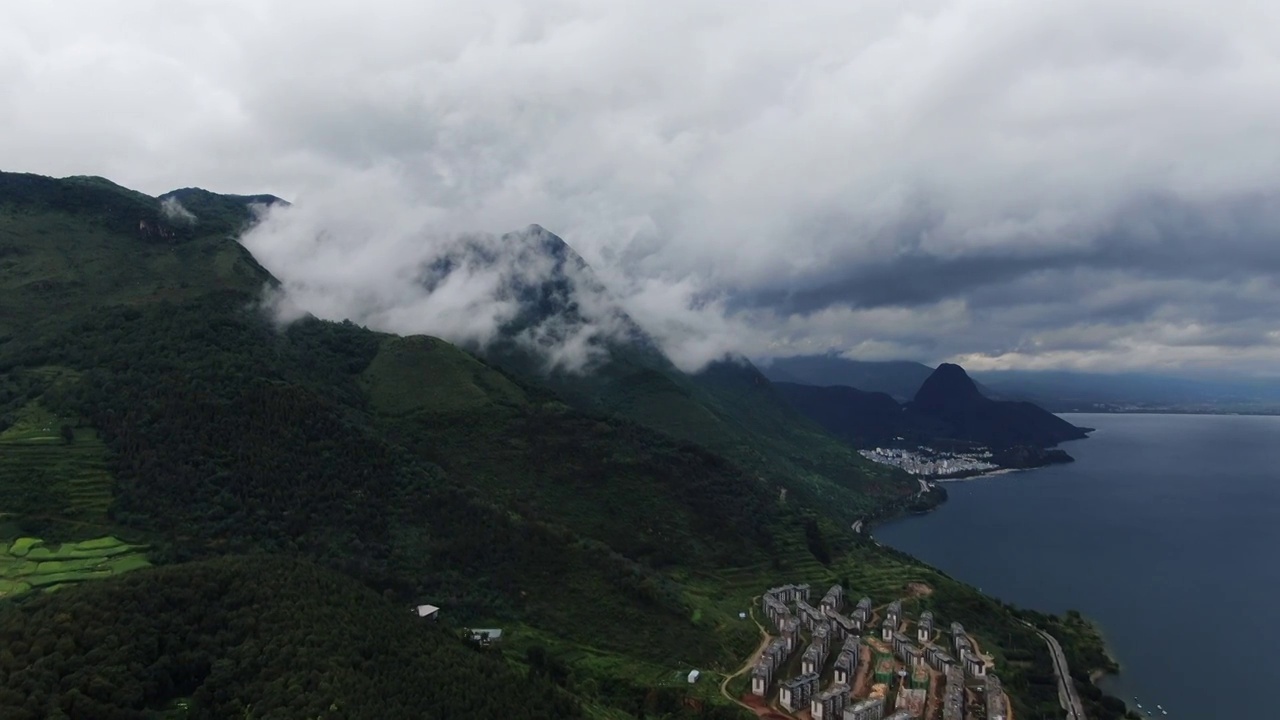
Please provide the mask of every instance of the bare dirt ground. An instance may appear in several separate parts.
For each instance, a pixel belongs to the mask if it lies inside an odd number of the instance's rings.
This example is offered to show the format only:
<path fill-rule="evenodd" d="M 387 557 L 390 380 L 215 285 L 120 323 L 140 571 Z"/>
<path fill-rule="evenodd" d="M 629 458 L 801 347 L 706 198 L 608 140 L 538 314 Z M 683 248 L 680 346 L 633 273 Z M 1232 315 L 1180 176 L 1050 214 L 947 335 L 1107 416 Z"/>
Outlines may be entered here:
<path fill-rule="evenodd" d="M 932 587 L 924 583 L 917 582 L 913 582 L 907 584 L 905 589 L 910 597 L 923 597 L 932 595 L 934 591 Z"/>
<path fill-rule="evenodd" d="M 980 644 L 974 636 L 966 632 L 966 637 L 970 640 L 973 645 L 975 652 L 984 659 L 989 668 L 994 664 L 994 656 L 983 652 Z"/>
<path fill-rule="evenodd" d="M 768 706 L 764 698 L 752 695 L 748 695 L 740 704 L 755 713 L 757 717 L 763 720 L 789 720 L 789 716 L 776 711 Z"/>
<path fill-rule="evenodd" d="M 858 664 L 858 670 L 853 688 L 853 697 L 858 698 L 866 697 L 872 678 L 872 653 L 870 648 L 864 643 L 860 649 Z"/>
<path fill-rule="evenodd" d="M 941 717 L 941 712 L 945 683 L 944 676 L 940 673 L 930 668 L 930 687 L 924 717 L 929 719 Z"/>

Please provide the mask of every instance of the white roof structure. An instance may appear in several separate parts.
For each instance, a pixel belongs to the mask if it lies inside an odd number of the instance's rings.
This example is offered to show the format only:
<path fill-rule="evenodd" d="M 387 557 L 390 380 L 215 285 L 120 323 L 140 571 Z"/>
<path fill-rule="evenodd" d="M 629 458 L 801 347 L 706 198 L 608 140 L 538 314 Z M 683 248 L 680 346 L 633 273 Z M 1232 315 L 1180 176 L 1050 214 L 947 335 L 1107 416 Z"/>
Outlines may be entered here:
<path fill-rule="evenodd" d="M 431 605 L 420 605 L 416 607 L 416 612 L 419 617 L 430 617 L 438 612 L 441 608 Z"/>
<path fill-rule="evenodd" d="M 700 675 L 700 671 L 696 670 L 691 670 L 688 676 L 688 682 L 692 684 L 692 683 L 696 683 Z"/>

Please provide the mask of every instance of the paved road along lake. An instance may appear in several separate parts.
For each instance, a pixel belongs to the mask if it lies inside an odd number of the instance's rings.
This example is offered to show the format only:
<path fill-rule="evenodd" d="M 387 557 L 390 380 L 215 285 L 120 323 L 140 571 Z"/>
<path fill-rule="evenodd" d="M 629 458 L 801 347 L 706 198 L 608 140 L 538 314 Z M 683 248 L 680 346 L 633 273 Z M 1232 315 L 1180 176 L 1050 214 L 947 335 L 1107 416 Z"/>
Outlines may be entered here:
<path fill-rule="evenodd" d="M 1280 717 L 1276 692 L 1280 687 L 1280 417 L 1064 414 L 1073 423 L 1098 429 L 1089 439 L 1063 445 L 1077 463 L 948 484 L 949 502 L 929 515 L 906 518 L 875 529 L 876 539 L 913 555 L 1010 603 L 1052 612 L 1076 608 L 1099 623 L 1124 670 L 1103 686 L 1132 703 L 1136 694 L 1146 709 L 1161 703 L 1172 718 Z"/>

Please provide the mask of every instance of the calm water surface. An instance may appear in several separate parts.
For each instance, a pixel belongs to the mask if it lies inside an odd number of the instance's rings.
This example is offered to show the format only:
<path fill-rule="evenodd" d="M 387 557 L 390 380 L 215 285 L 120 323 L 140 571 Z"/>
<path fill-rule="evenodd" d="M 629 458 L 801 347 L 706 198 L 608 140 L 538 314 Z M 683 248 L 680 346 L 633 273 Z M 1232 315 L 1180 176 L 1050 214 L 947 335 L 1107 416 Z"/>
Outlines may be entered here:
<path fill-rule="evenodd" d="M 1148 709 L 1160 702 L 1173 718 L 1280 717 L 1280 486 L 1280 417 L 1064 414 L 1074 424 L 1098 428 L 1090 439 L 1064 444 L 1077 463 L 947 485 L 950 501 L 930 515 L 907 518 L 876 529 L 877 538 L 1011 603 L 1054 613 L 1076 608 L 1099 623 L 1123 671 L 1105 687 L 1132 703 L 1135 694 Z"/>

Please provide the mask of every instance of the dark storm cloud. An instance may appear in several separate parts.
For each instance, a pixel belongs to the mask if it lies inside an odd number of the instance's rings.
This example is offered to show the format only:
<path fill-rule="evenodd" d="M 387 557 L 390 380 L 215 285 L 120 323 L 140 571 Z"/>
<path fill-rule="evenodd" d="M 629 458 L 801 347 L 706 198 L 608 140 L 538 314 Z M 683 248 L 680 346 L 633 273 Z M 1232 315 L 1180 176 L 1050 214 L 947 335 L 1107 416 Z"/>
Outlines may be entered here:
<path fill-rule="evenodd" d="M 228 2 L 199 4 L 159 2 L 17 4 L 0 27 L 0 160 L 6 169 L 104 175 L 152 193 L 195 184 L 229 192 L 270 192 L 298 201 L 248 242 L 291 287 L 327 289 L 294 297 L 328 317 L 383 317 L 390 328 L 471 338 L 466 317 L 499 318 L 507 311 L 483 273 L 442 311 L 399 281 L 406 258 L 466 232 L 498 234 L 538 223 L 564 237 L 593 266 L 623 306 L 657 334 L 678 363 L 691 368 L 730 351 L 757 356 L 838 350 L 862 357 L 956 358 L 977 366 L 1128 368 L 1150 363 L 1255 370 L 1280 361 L 1271 277 L 1280 269 L 1280 92 L 1280 12 L 1274 3 L 954 0 L 779 3 L 763 0 L 686 3 L 478 0 L 474 2 Z"/>
<path fill-rule="evenodd" d="M 920 239 L 938 230 L 940 220 L 914 221 L 893 229 L 895 253 L 883 259 L 844 265 L 791 282 L 792 287 L 739 295 L 739 306 L 771 307 L 787 313 L 805 313 L 842 302 L 860 308 L 890 305 L 916 306 L 958 297 L 968 297 L 975 306 L 1042 300 L 1067 292 L 1081 298 L 1111 282 L 1159 279 L 1178 279 L 1207 282 L 1228 279 L 1268 278 L 1280 272 L 1280 196 L 1224 200 L 1212 206 L 1194 206 L 1168 198 L 1136 201 L 1080 243 L 1022 248 L 1016 245 L 944 256 L 926 251 Z M 1075 281 L 1058 289 L 1055 275 L 1072 273 Z M 1140 313 L 1143 306 L 1134 304 L 1130 309 Z"/>

